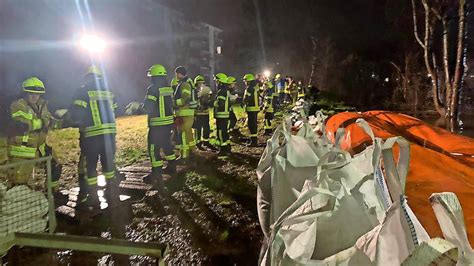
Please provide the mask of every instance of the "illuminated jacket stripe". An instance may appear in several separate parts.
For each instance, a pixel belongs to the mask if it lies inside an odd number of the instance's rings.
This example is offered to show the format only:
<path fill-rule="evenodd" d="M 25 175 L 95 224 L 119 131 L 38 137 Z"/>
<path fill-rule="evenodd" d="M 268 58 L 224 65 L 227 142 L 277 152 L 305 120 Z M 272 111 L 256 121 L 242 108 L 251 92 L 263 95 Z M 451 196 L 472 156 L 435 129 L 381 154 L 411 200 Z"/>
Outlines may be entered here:
<path fill-rule="evenodd" d="M 86 101 L 80 100 L 75 100 L 74 103 L 75 105 L 80 106 L 86 108 L 88 107 L 88 103 Z"/>
<path fill-rule="evenodd" d="M 32 159 L 36 157 L 37 149 L 38 148 L 29 147 L 21 145 L 22 146 L 16 145 L 11 145 L 9 148 L 9 152 L 10 156 L 19 157 L 28 159 Z"/>

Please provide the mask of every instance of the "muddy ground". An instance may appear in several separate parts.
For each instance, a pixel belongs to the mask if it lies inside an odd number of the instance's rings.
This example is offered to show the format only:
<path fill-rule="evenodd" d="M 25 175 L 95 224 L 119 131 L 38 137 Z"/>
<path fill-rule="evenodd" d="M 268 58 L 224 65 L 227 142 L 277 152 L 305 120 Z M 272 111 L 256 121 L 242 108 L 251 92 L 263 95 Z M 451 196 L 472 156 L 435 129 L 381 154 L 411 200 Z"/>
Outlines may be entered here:
<path fill-rule="evenodd" d="M 99 215 L 85 213 L 74 210 L 78 187 L 72 187 L 63 189 L 64 197 L 57 200 L 59 208 L 57 233 L 124 239 L 132 241 L 164 243 L 170 245 L 165 260 L 171 265 L 255 265 L 259 254 L 262 237 L 256 210 L 256 177 L 255 170 L 262 152 L 265 139 L 260 139 L 261 147 L 251 148 L 234 143 L 232 147 L 233 154 L 225 161 L 218 160 L 215 153 L 210 152 L 196 151 L 192 160 L 186 166 L 178 166 L 178 174 L 166 181 L 164 187 L 155 189 L 143 183 L 142 179 L 151 172 L 147 161 L 137 162 L 130 166 L 119 169 L 125 179 L 121 181 L 119 193 L 121 200 L 103 199 L 103 204 L 108 205 Z M 158 263 L 155 258 L 149 257 L 99 254 L 66 250 L 49 250 L 25 248 L 17 248 L 9 253 L 9 265 L 126 265 L 130 264 L 151 265 Z"/>

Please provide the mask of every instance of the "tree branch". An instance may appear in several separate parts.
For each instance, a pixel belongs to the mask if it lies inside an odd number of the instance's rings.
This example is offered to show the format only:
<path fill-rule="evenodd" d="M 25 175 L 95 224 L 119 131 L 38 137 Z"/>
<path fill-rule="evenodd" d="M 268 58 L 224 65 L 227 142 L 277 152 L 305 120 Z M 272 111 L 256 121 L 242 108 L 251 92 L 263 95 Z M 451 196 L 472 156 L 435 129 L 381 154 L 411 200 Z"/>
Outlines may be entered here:
<path fill-rule="evenodd" d="M 423 49 L 425 48 L 423 42 L 422 42 L 418 32 L 417 22 L 416 7 L 415 0 L 412 0 L 412 9 L 413 13 L 414 29 L 414 34 L 417 41 Z"/>

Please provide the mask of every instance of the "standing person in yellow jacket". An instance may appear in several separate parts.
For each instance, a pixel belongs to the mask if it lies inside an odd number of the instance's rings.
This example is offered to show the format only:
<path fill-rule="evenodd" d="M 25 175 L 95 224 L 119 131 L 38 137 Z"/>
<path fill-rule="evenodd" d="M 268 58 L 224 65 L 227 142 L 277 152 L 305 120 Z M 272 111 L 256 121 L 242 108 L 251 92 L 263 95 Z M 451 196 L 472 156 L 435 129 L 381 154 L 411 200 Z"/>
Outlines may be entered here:
<path fill-rule="evenodd" d="M 264 127 L 265 131 L 265 135 L 271 135 L 273 130 L 273 126 L 274 113 L 276 108 L 276 104 L 278 96 L 278 93 L 275 92 L 275 89 L 271 81 L 267 81 L 265 84 L 266 89 L 265 92 L 264 100 L 265 122 Z"/>
<path fill-rule="evenodd" d="M 45 87 L 42 81 L 36 77 L 31 77 L 22 82 L 23 93 L 23 97 L 13 102 L 10 106 L 10 111 L 11 119 L 9 139 L 9 161 L 12 162 L 35 159 L 41 157 L 52 155 L 52 148 L 46 145 L 46 139 L 49 128 L 59 128 L 59 121 L 55 120 L 48 110 L 47 103 L 41 96 L 46 92 Z M 15 167 L 10 175 L 10 179 L 13 185 L 20 184 L 27 184 L 31 179 L 34 167 L 34 164 L 27 164 L 20 167 Z M 54 159 L 52 165 L 52 183 L 53 189 L 57 189 L 60 175 L 60 168 Z"/>
<path fill-rule="evenodd" d="M 231 149 L 229 135 L 229 125 L 230 105 L 229 98 L 230 94 L 228 89 L 228 85 L 229 81 L 227 75 L 223 73 L 219 73 L 215 75 L 215 81 L 217 86 L 217 90 L 216 97 L 214 103 L 214 117 L 216 118 L 217 136 L 217 142 L 220 147 L 218 155 L 218 159 L 226 159 L 231 152 Z"/>
<path fill-rule="evenodd" d="M 96 66 L 90 66 L 84 77 L 85 82 L 83 86 L 77 89 L 73 98 L 73 104 L 70 111 L 71 119 L 71 125 L 79 127 L 80 135 L 79 143 L 81 150 L 81 156 L 79 164 L 79 181 L 80 191 L 78 200 L 81 204 L 85 204 L 92 208 L 98 207 L 97 188 L 98 177 L 97 166 L 99 158 L 102 166 L 102 172 L 105 177 L 107 183 L 106 188 L 106 196 L 111 200 L 119 197 L 112 192 L 118 186 L 116 177 L 115 158 L 116 145 L 115 140 L 116 133 L 115 110 L 117 107 L 113 93 L 108 90 L 103 79 L 103 75 L 101 69 Z"/>
<path fill-rule="evenodd" d="M 205 84 L 205 80 L 203 76 L 198 75 L 195 78 L 194 82 L 196 86 L 197 97 L 198 99 L 198 107 L 196 110 L 196 119 L 194 124 L 196 131 L 196 137 L 197 147 L 202 150 L 210 149 L 211 151 L 216 149 L 211 145 L 209 141 L 210 135 L 210 130 L 209 111 L 212 107 L 213 104 L 212 93 L 211 89 Z"/>
<path fill-rule="evenodd" d="M 171 141 L 171 136 L 174 122 L 173 111 L 173 89 L 168 85 L 168 81 L 166 77 L 167 73 L 165 67 L 159 64 L 155 64 L 148 70 L 148 76 L 151 77 L 151 84 L 148 88 L 144 104 L 144 109 L 148 116 L 148 125 L 149 129 L 148 136 L 148 142 L 151 165 L 152 165 L 152 174 L 146 179 L 152 179 L 150 183 L 162 184 L 162 169 L 164 162 L 160 151 L 163 150 L 164 158 L 168 163 L 167 169 L 170 174 L 174 174 L 176 170 L 175 162 L 176 158 Z"/>
<path fill-rule="evenodd" d="M 249 146 L 254 147 L 258 146 L 258 140 L 257 136 L 258 128 L 258 124 L 257 117 L 260 110 L 259 99 L 259 87 L 258 83 L 253 74 L 246 74 L 243 78 L 246 87 L 244 95 L 244 99 L 245 109 L 247 113 L 248 119 L 248 126 L 250 133 L 250 141 L 248 144 Z"/>
<path fill-rule="evenodd" d="M 305 89 L 303 85 L 301 79 L 300 82 L 299 80 L 297 84 L 298 94 L 298 100 L 306 98 L 305 97 L 305 92 L 304 88 Z"/>
<path fill-rule="evenodd" d="M 187 77 L 187 70 L 182 66 L 180 66 L 175 69 L 175 74 L 178 81 L 178 84 L 174 92 L 175 120 L 176 128 L 177 126 L 176 142 L 181 154 L 179 159 L 184 162 L 189 158 L 191 151 L 195 144 L 192 128 L 193 127 L 195 110 L 194 104 L 194 85 L 192 80 Z"/>

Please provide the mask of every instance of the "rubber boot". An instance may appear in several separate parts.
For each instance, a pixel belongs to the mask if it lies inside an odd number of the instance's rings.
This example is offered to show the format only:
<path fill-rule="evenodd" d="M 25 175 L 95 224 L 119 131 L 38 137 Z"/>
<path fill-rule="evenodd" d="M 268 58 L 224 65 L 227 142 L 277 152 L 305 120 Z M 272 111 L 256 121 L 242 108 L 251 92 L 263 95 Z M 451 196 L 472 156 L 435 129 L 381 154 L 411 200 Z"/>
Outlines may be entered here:
<path fill-rule="evenodd" d="M 246 145 L 249 147 L 257 147 L 258 145 L 258 141 L 257 137 L 251 137 L 250 142 Z"/>
<path fill-rule="evenodd" d="M 151 184 L 154 189 L 156 189 L 163 186 L 163 170 L 160 168 L 152 168 L 152 172 L 148 177 L 148 181 L 147 183 Z M 168 168 L 173 168 L 173 166 L 168 165 L 167 169 Z M 174 164 L 174 168 L 176 167 Z"/>
<path fill-rule="evenodd" d="M 176 166 L 177 164 L 175 160 L 171 160 L 173 161 L 168 161 L 167 167 L 163 169 L 163 173 L 167 174 L 172 176 L 176 174 L 177 170 L 176 171 Z"/>
<path fill-rule="evenodd" d="M 199 149 L 201 151 L 207 151 L 206 147 L 204 146 L 204 142 L 200 141 L 202 142 L 200 142 L 196 145 L 197 149 Z"/>
<path fill-rule="evenodd" d="M 231 152 L 231 148 L 230 145 L 226 145 L 228 146 L 222 146 L 220 150 L 219 151 L 218 155 L 218 159 L 223 160 L 227 159 Z"/>
<path fill-rule="evenodd" d="M 217 152 L 218 150 L 217 148 L 212 145 L 211 145 L 209 141 L 204 141 L 206 142 L 202 142 L 204 147 L 205 147 L 209 150 L 214 151 L 212 152 Z"/>

